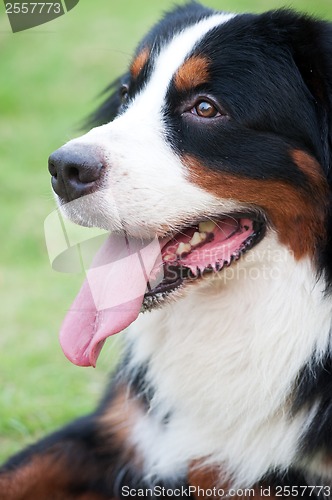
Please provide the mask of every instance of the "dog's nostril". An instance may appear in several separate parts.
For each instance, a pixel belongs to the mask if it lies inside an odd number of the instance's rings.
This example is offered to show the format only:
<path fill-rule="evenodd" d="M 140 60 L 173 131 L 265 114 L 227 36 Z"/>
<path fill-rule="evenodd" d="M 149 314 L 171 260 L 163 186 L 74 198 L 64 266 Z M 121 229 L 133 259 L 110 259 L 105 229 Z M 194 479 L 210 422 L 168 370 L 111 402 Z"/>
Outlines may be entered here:
<path fill-rule="evenodd" d="M 67 169 L 67 177 L 70 181 L 71 180 L 77 181 L 80 180 L 79 171 L 77 167 L 69 166 Z"/>
<path fill-rule="evenodd" d="M 96 181 L 100 178 L 102 174 L 103 164 L 100 162 L 91 160 L 88 164 L 84 163 L 78 167 L 71 165 L 69 168 L 70 171 L 68 175 L 73 176 L 68 178 L 71 180 L 76 180 L 84 184 L 88 184 Z"/>
<path fill-rule="evenodd" d="M 57 168 L 53 161 L 52 162 L 49 158 L 49 171 L 52 177 L 57 178 Z"/>

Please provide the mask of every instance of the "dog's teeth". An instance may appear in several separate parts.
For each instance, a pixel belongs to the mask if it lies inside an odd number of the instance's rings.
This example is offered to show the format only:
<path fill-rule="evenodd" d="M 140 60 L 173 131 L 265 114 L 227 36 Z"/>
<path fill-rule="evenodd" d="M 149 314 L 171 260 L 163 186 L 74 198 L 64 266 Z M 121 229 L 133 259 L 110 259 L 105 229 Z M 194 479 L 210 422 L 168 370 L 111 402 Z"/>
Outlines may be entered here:
<path fill-rule="evenodd" d="M 176 251 L 176 253 L 179 257 L 180 256 L 185 253 L 189 253 L 191 251 L 191 247 L 190 243 L 186 243 L 180 242 L 180 243 Z"/>
<path fill-rule="evenodd" d="M 213 232 L 213 231 L 216 226 L 216 224 L 212 221 L 206 221 L 199 223 L 198 228 L 199 226 L 199 232 L 202 233 L 209 232 Z"/>
<path fill-rule="evenodd" d="M 189 244 L 192 246 L 195 246 L 206 240 L 207 234 L 204 232 L 195 232 L 190 241 L 189 240 Z"/>
<path fill-rule="evenodd" d="M 163 256 L 163 260 L 166 262 L 174 261 L 175 260 L 175 256 L 172 254 L 165 254 L 167 255 Z"/>

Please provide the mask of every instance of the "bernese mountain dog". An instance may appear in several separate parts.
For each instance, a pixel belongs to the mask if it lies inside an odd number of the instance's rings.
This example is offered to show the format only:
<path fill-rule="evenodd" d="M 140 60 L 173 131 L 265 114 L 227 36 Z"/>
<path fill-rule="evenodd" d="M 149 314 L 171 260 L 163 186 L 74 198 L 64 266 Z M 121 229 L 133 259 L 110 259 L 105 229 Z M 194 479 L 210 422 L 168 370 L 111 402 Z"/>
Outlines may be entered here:
<path fill-rule="evenodd" d="M 331 351 L 332 293 L 331 189 L 332 143 L 332 24 L 286 10 L 255 14 L 232 14 L 208 9 L 194 2 L 168 12 L 140 43 L 127 73 L 110 87 L 107 100 L 91 118 L 91 131 L 59 148 L 49 159 L 53 190 L 63 213 L 77 224 L 102 227 L 111 233 L 97 254 L 79 294 L 64 321 L 60 334 L 64 354 L 79 366 L 95 365 L 105 338 L 126 328 L 123 359 L 109 388 L 95 412 L 81 418 L 10 458 L 0 471 L 0 498 L 4 500 L 106 500 L 136 497 L 151 498 L 331 498 L 332 477 L 332 355 Z"/>

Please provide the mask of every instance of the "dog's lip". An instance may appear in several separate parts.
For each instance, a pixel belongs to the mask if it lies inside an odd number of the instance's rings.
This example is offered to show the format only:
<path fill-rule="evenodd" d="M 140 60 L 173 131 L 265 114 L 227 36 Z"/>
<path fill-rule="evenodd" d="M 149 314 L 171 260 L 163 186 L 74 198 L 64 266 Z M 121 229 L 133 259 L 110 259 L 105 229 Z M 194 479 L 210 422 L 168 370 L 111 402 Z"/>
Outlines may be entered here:
<path fill-rule="evenodd" d="M 233 261 L 237 260 L 245 253 L 259 242 L 264 237 L 266 228 L 266 221 L 261 217 L 251 213 L 233 213 L 229 214 L 224 214 L 218 217 L 208 217 L 203 221 L 212 221 L 219 225 L 221 220 L 231 219 L 238 222 L 224 239 L 223 243 L 236 237 L 241 235 L 241 221 L 250 221 L 251 227 L 244 231 L 246 236 L 240 244 L 238 248 L 231 253 L 228 258 L 220 262 L 210 262 L 206 265 L 193 269 L 192 265 L 186 266 L 186 259 L 177 258 L 177 260 L 169 263 L 163 259 L 164 272 L 165 276 L 162 282 L 155 287 L 147 290 L 144 296 L 146 300 L 142 307 L 150 307 L 149 299 L 156 297 L 159 299 L 165 298 L 173 292 L 178 289 L 188 281 L 196 280 L 202 277 L 205 273 L 217 272 L 221 271 L 224 267 L 228 267 Z M 172 233 L 162 240 L 161 247 L 162 255 L 167 247 L 176 237 L 177 233 Z M 180 234 L 198 226 L 201 221 L 192 224 L 188 224 L 180 230 Z M 167 268 L 174 272 L 174 280 L 167 279 Z"/>
<path fill-rule="evenodd" d="M 240 211 L 220 212 L 213 214 L 201 215 L 203 216 L 190 220 L 192 221 L 187 221 L 182 224 L 178 223 L 176 229 L 168 230 L 161 232 L 157 235 L 162 244 L 161 248 L 174 237 L 178 233 L 197 225 L 202 222 L 211 221 L 217 222 L 224 218 L 245 219 L 250 219 L 254 224 L 267 225 L 267 220 L 265 216 L 258 211 L 252 211 L 249 210 L 245 211 Z"/>

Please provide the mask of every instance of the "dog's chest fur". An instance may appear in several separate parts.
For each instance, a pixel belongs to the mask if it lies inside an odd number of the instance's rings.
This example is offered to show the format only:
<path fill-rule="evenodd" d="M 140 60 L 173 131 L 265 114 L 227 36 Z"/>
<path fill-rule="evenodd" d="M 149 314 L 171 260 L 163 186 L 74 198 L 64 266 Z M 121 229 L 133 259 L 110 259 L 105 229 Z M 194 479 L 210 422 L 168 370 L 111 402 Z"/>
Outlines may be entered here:
<path fill-rule="evenodd" d="M 135 423 L 132 439 L 144 459 L 145 473 L 151 477 L 173 477 L 186 470 L 193 459 L 205 458 L 207 463 L 223 465 L 227 475 L 236 483 L 250 485 L 274 468 L 285 469 L 301 460 L 300 444 L 318 408 L 314 405 L 309 412 L 292 413 L 292 399 L 296 388 L 298 372 L 308 363 L 317 361 L 328 346 L 332 308 L 328 300 L 322 298 L 323 283 L 313 275 L 310 261 L 295 262 L 291 253 L 281 246 L 277 254 L 272 236 L 273 257 L 268 239 L 257 247 L 256 254 L 260 253 L 261 261 L 242 265 L 235 280 L 231 268 L 225 277 L 198 289 L 165 309 L 144 314 L 128 334 L 131 358 L 126 367 L 127 373 L 135 374 L 144 367 L 144 381 L 149 407 L 145 415 Z M 262 276 L 267 260 L 266 275 Z M 250 279 L 257 273 L 258 280 Z"/>

